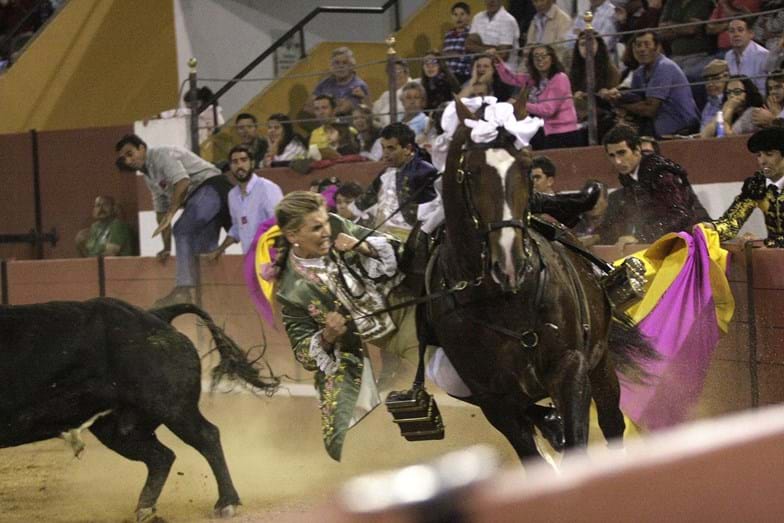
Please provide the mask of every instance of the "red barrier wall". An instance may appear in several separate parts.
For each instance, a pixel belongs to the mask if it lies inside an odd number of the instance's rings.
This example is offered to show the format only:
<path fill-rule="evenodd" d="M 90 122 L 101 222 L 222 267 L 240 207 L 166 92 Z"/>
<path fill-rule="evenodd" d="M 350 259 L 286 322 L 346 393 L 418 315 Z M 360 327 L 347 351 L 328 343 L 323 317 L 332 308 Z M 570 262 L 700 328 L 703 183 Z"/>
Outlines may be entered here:
<path fill-rule="evenodd" d="M 114 196 L 122 206 L 125 220 L 136 227 L 138 210 L 152 210 L 149 194 L 141 178 L 118 173 L 114 166 L 114 144 L 119 137 L 131 131 L 130 126 L 44 132 L 38 133 L 40 168 L 40 180 L 43 230 L 57 229 L 61 240 L 55 248 L 46 246 L 44 258 L 68 258 L 76 255 L 73 239 L 78 230 L 89 225 L 92 206 L 95 196 L 103 194 Z M 25 233 L 34 228 L 32 143 L 30 133 L 0 135 L 0 160 L 3 167 L 3 189 L 0 193 L 0 233 Z M 746 151 L 746 136 L 714 140 L 685 140 L 662 143 L 662 153 L 687 167 L 693 183 L 740 181 L 756 169 L 754 158 Z M 619 184 L 600 146 L 576 149 L 545 151 L 558 167 L 557 190 L 579 189 L 587 178 L 595 178 L 615 186 Z M 286 168 L 263 169 L 261 174 L 279 184 L 285 192 L 297 189 L 307 189 L 311 180 L 332 176 L 366 185 L 385 167 L 381 162 L 362 162 L 347 164 L 340 164 L 303 175 Z M 34 257 L 33 247 L 25 244 L 0 245 L 0 258 L 30 259 Z"/>
<path fill-rule="evenodd" d="M 702 417 L 749 408 L 755 394 L 761 404 L 784 402 L 784 276 L 778 269 L 784 261 L 784 251 L 772 249 L 753 249 L 753 284 L 748 286 L 746 258 L 742 246 L 728 243 L 732 256 L 729 277 L 736 302 L 736 311 L 728 334 L 723 336 L 713 358 L 697 415 Z M 201 305 L 244 347 L 267 345 L 274 371 L 294 377 L 308 376 L 293 360 L 288 342 L 283 332 L 264 325 L 255 312 L 242 279 L 242 256 L 224 256 L 216 264 L 202 263 Z M 99 295 L 99 273 L 97 259 L 65 259 L 37 261 L 11 261 L 7 263 L 9 304 L 19 304 L 58 300 L 85 300 Z M 162 264 L 151 258 L 105 258 L 105 295 L 122 299 L 140 307 L 148 307 L 174 286 L 174 259 Z M 207 334 L 196 328 L 194 319 L 178 320 L 177 325 L 198 342 L 202 351 L 207 349 Z M 610 260 L 640 250 L 641 245 L 628 245 L 622 253 L 609 246 L 598 246 L 595 251 Z M 755 335 L 750 335 L 748 294 L 750 288 L 753 294 Z M 750 358 L 755 345 L 757 349 L 756 361 Z"/>

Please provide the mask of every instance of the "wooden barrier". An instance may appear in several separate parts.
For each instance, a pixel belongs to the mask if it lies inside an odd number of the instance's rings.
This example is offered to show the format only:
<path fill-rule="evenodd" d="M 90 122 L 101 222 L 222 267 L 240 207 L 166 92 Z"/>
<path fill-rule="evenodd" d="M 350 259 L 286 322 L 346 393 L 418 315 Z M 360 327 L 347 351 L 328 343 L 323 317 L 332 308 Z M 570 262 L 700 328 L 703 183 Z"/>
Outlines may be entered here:
<path fill-rule="evenodd" d="M 477 523 L 513 523 L 521 521 L 577 522 L 663 522 L 667 521 L 718 522 L 778 522 L 784 509 L 784 470 L 781 459 L 784 442 L 784 407 L 775 407 L 692 424 L 643 439 L 627 441 L 625 453 L 606 454 L 600 457 L 576 456 L 562 464 L 558 475 L 547 466 L 528 464 L 525 471 L 512 470 L 451 490 L 443 487 L 479 475 L 483 468 L 492 466 L 480 451 L 464 451 L 462 459 L 452 459 L 449 469 L 435 465 L 421 465 L 407 475 L 405 470 L 354 479 L 350 489 L 341 490 L 326 503 L 306 515 L 288 518 L 283 521 L 310 521 L 316 515 L 322 523 L 367 521 L 404 523 L 424 521 L 469 521 Z M 377 509 L 352 510 L 352 506 L 369 506 L 368 498 L 382 500 L 408 500 Z M 404 478 L 424 478 L 416 488 L 405 489 Z"/>

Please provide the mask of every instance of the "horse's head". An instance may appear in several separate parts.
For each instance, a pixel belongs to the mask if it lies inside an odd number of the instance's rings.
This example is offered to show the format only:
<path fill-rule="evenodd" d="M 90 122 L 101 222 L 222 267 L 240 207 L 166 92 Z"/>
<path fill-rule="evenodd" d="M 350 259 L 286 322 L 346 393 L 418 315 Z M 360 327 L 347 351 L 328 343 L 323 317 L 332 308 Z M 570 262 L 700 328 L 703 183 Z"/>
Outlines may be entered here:
<path fill-rule="evenodd" d="M 475 143 L 470 137 L 469 128 L 462 126 L 455 135 L 449 155 L 453 161 L 448 163 L 447 170 L 461 188 L 464 209 L 468 212 L 475 234 L 482 245 L 483 269 L 506 291 L 516 291 L 522 283 L 526 266 L 527 229 L 529 222 L 528 206 L 531 189 L 529 177 L 530 155 L 526 150 L 518 151 L 514 145 L 514 137 L 503 129 L 498 129 L 498 136 L 487 143 Z M 456 108 L 460 122 L 477 118 L 457 99 Z M 515 106 L 518 115 L 522 112 Z"/>

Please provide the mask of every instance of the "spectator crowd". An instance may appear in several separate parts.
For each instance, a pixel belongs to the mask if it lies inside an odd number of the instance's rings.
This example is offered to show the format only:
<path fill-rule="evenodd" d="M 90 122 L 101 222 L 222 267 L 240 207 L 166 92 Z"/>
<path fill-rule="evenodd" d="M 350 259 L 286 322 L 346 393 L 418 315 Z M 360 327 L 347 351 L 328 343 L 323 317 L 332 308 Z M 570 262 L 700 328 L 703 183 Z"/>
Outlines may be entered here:
<path fill-rule="evenodd" d="M 658 154 L 658 140 L 692 136 L 713 137 L 754 133 L 771 128 L 778 137 L 784 112 L 784 8 L 779 0 L 519 0 L 507 10 L 500 0 L 485 0 L 485 10 L 473 14 L 468 3 L 456 2 L 450 8 L 452 28 L 444 34 L 440 49 L 431 49 L 424 57 L 396 59 L 394 66 L 396 113 L 392 116 L 389 91 L 375 97 L 357 71 L 357 61 L 350 47 L 338 47 L 331 52 L 329 73 L 314 89 L 304 110 L 312 114 L 311 127 L 277 111 L 263 124 L 254 114 L 243 112 L 232 119 L 237 139 L 228 157 L 211 165 L 184 149 L 147 147 L 139 137 L 125 137 L 117 146 L 119 167 L 142 172 L 155 199 L 164 246 L 159 258 L 168 256 L 173 213 L 182 206 L 186 211 L 173 229 L 177 248 L 184 258 L 202 254 L 214 260 L 232 243 L 240 243 L 245 254 L 253 249 L 255 229 L 274 216 L 273 209 L 283 195 L 279 187 L 263 177 L 263 168 L 286 165 L 303 172 L 318 162 L 385 161 L 386 167 L 367 188 L 333 181 L 332 208 L 349 220 L 378 227 L 404 241 L 417 223 L 416 206 L 396 216 L 394 211 L 426 180 L 442 169 L 446 144 L 440 116 L 453 96 L 492 97 L 499 102 L 525 100 L 526 113 L 544 122 L 529 143 L 534 150 L 587 146 L 591 107 L 595 110 L 598 136 L 624 188 L 611 194 L 601 185 L 597 205 L 581 216 L 575 231 L 589 243 L 651 241 L 664 233 L 710 219 L 689 185 L 686 171 Z M 557 195 L 555 164 L 545 155 L 533 159 L 532 175 L 535 191 Z M 159 304 L 191 300 L 195 279 L 192 262 L 178 260 L 177 288 Z M 421 78 L 412 78 L 410 62 L 421 62 Z M 422 204 L 436 196 L 430 187 L 417 200 Z M 218 230 L 222 225 L 228 233 L 225 241 L 218 245 Z M 590 27 L 580 13 L 588 9 L 594 14 Z M 216 182 L 229 179 L 234 189 Z"/>

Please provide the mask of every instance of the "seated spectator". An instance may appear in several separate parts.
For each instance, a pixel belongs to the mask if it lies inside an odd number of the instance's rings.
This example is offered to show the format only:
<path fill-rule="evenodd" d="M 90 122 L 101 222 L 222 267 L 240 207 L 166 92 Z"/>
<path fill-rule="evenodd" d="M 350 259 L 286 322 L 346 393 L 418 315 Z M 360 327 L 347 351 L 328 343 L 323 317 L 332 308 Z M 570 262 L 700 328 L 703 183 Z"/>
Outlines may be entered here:
<path fill-rule="evenodd" d="M 626 32 L 649 28 L 654 28 L 658 26 L 662 5 L 662 0 L 611 0 L 614 10 L 617 30 L 620 32 Z M 633 34 L 628 34 L 620 36 L 620 41 L 628 47 L 628 43 L 632 40 Z"/>
<path fill-rule="evenodd" d="M 658 155 L 661 155 L 660 145 L 656 139 L 650 136 L 640 136 L 640 149 L 643 154 L 650 153 L 654 153 Z"/>
<path fill-rule="evenodd" d="M 451 16 L 454 27 L 445 33 L 442 46 L 442 52 L 446 60 L 446 64 L 461 84 L 466 82 L 470 78 L 472 61 L 470 56 L 466 56 L 465 42 L 470 30 L 470 8 L 468 4 L 464 2 L 457 2 L 451 6 Z"/>
<path fill-rule="evenodd" d="M 761 95 L 752 81 L 746 77 L 734 75 L 729 78 L 726 84 L 723 99 L 722 112 L 724 123 L 724 133 L 728 136 L 738 134 L 750 134 L 760 129 L 753 123 L 753 109 L 762 107 L 764 103 Z M 717 121 L 715 116 L 711 123 L 705 126 L 701 134 L 704 138 L 716 136 L 717 126 Z"/>
<path fill-rule="evenodd" d="M 235 129 L 239 138 L 239 143 L 235 145 L 243 145 L 251 151 L 255 165 L 262 165 L 269 146 L 267 140 L 260 136 L 258 132 L 258 120 L 253 114 L 247 113 L 241 113 L 235 117 Z M 222 169 L 228 168 L 228 157 L 221 165 Z"/>
<path fill-rule="evenodd" d="M 571 35 L 571 30 L 573 23 L 571 16 L 557 5 L 554 0 L 533 0 L 533 6 L 537 11 L 528 29 L 526 42 L 528 46 L 535 44 L 549 45 L 569 39 Z M 563 44 L 554 45 L 562 63 L 568 63 L 571 45 Z M 523 51 L 527 54 L 530 48 L 528 47 Z"/>
<path fill-rule="evenodd" d="M 503 6 L 501 0 L 485 0 L 486 10 L 478 13 L 472 19 L 470 32 L 466 42 L 466 50 L 470 53 L 482 53 L 492 50 L 499 53 L 513 71 L 517 67 L 517 52 L 520 34 L 517 22 L 513 16 L 509 14 Z"/>
<path fill-rule="evenodd" d="M 258 176 L 254 173 L 256 165 L 247 146 L 239 145 L 232 148 L 229 154 L 229 163 L 230 175 L 236 184 L 228 193 L 228 204 L 232 225 L 225 238 L 218 248 L 206 253 L 207 260 L 216 261 L 225 251 L 228 247 L 236 243 L 241 243 L 243 254 L 247 254 L 250 250 L 258 228 L 260 224 L 274 216 L 275 205 L 284 197 L 281 188 L 272 181 Z"/>
<path fill-rule="evenodd" d="M 197 88 L 195 95 L 190 90 L 184 95 L 183 99 L 184 107 L 165 111 L 159 114 L 160 119 L 166 119 L 181 116 L 190 116 L 192 110 L 197 109 L 211 101 L 214 95 L 212 91 L 206 87 Z M 216 128 L 224 124 L 225 122 L 222 109 L 219 105 L 212 104 L 199 114 L 198 121 L 198 135 L 199 143 L 203 142 L 211 136 Z"/>
<path fill-rule="evenodd" d="M 382 154 L 380 140 L 380 129 L 376 126 L 372 111 L 367 105 L 361 104 L 352 112 L 352 119 L 353 127 L 358 131 L 357 138 L 361 155 L 373 161 L 380 161 Z"/>
<path fill-rule="evenodd" d="M 718 0 L 714 9 L 710 16 L 709 20 L 717 20 L 751 13 L 758 12 L 760 8 L 760 0 Z M 716 35 L 716 47 L 718 52 L 725 53 L 731 49 L 730 37 L 728 31 L 729 25 L 728 21 L 709 23 L 706 27 L 706 34 L 711 35 Z"/>
<path fill-rule="evenodd" d="M 664 30 L 659 34 L 660 41 L 669 43 L 671 51 L 669 55 L 670 59 L 678 65 L 690 82 L 696 82 L 700 80 L 704 66 L 712 59 L 709 55 L 713 49 L 712 38 L 705 34 L 703 25 L 692 25 Z M 667 0 L 664 4 L 659 23 L 660 27 L 665 28 L 672 25 L 698 21 L 704 21 L 708 19 L 714 7 L 714 0 Z"/>
<path fill-rule="evenodd" d="M 530 89 L 527 107 L 529 115 L 538 116 L 544 120 L 544 130 L 540 130 L 531 141 L 531 148 L 536 149 L 543 149 L 573 147 L 584 145 L 584 138 L 577 126 L 577 117 L 570 82 L 552 47 L 548 46 L 535 46 L 527 57 L 527 65 L 530 75 L 511 73 L 504 63 L 499 60 L 495 62 L 496 69 L 502 80 L 506 83 Z"/>
<path fill-rule="evenodd" d="M 765 90 L 765 79 L 767 75 L 767 61 L 769 53 L 767 49 L 753 41 L 754 34 L 749 25 L 749 19 L 738 19 L 730 21 L 728 30 L 731 46 L 731 50 L 724 55 L 728 65 L 730 74 L 746 76 L 752 80 L 760 92 Z"/>
<path fill-rule="evenodd" d="M 320 127 L 325 132 L 326 144 L 322 147 L 310 146 L 308 156 L 314 160 L 334 160 L 346 155 L 358 155 L 360 151 L 359 144 L 356 137 L 357 133 L 356 129 L 344 123 L 337 121 L 331 121 Z"/>
<path fill-rule="evenodd" d="M 403 95 L 404 118 L 400 121 L 405 124 L 415 132 L 415 137 L 424 134 L 427 123 L 427 117 L 423 111 L 426 103 L 426 97 L 425 90 L 421 84 L 417 82 L 410 82 L 404 86 Z"/>
<path fill-rule="evenodd" d="M 105 256 L 129 256 L 135 254 L 135 236 L 130 226 L 119 219 L 117 207 L 113 198 L 109 196 L 98 196 L 95 200 L 92 215 L 94 221 L 88 229 L 82 229 L 77 233 L 75 241 L 77 250 L 80 256 L 84 257 Z"/>
<path fill-rule="evenodd" d="M 409 76 L 409 66 L 407 62 L 403 60 L 396 60 L 394 65 L 395 73 L 395 81 L 397 96 L 397 121 L 401 120 L 404 114 L 402 97 L 403 95 L 403 87 L 411 81 L 416 81 Z M 390 106 L 389 91 L 387 90 L 374 102 L 371 103 L 369 96 L 365 98 L 365 105 L 372 106 L 372 110 L 375 117 L 382 127 L 390 123 Z"/>
<path fill-rule="evenodd" d="M 303 138 L 294 132 L 293 126 L 288 116 L 281 113 L 275 113 L 270 116 L 267 123 L 267 137 L 269 144 L 269 149 L 264 158 L 263 164 L 266 168 L 278 162 L 289 162 L 293 160 L 306 158 L 307 154 L 307 147 Z"/>
<path fill-rule="evenodd" d="M 616 24 L 615 9 L 610 0 L 590 0 L 590 10 L 593 14 L 592 27 L 595 32 L 601 35 L 611 56 L 616 57 L 616 46 L 618 38 L 614 33 L 618 32 Z M 578 35 L 586 29 L 586 24 L 583 16 L 576 16 L 574 22 L 572 30 L 572 35 Z"/>
<path fill-rule="evenodd" d="M 784 57 L 784 10 L 781 10 L 782 5 L 781 0 L 762 0 L 761 11 L 767 11 L 778 9 L 778 12 L 759 16 L 754 25 L 754 29 L 755 39 L 767 49 L 770 51 L 768 58 L 766 70 L 771 71 L 784 68 L 782 61 Z"/>
<path fill-rule="evenodd" d="M 596 37 L 596 32 L 582 31 L 578 36 L 577 52 L 573 53 L 572 63 L 569 75 L 572 90 L 574 94 L 574 101 L 579 123 L 585 123 L 588 119 L 588 102 L 586 80 L 586 67 L 585 63 L 586 51 L 586 38 L 593 38 L 594 63 L 594 92 L 601 96 L 620 83 L 620 76 L 617 69 L 611 62 L 604 39 Z M 597 123 L 600 137 L 614 125 L 614 112 L 611 104 L 602 98 L 596 97 Z"/>
<path fill-rule="evenodd" d="M 503 82 L 493 66 L 493 62 L 494 58 L 488 55 L 481 55 L 474 58 L 471 77 L 467 83 L 463 85 L 459 94 L 460 97 L 485 96 L 494 96 L 501 101 L 505 101 L 510 98 L 514 90 L 512 86 Z"/>
<path fill-rule="evenodd" d="M 439 51 L 431 50 L 424 58 L 422 70 L 423 74 L 420 81 L 425 91 L 425 110 L 434 110 L 444 102 L 453 101 L 455 93 L 459 92 L 460 88 L 460 84 L 442 59 Z"/>
<path fill-rule="evenodd" d="M 647 31 L 635 35 L 631 43 L 635 59 L 641 65 L 634 71 L 631 85 L 633 93 L 622 96 L 618 89 L 611 89 L 606 93 L 605 98 L 619 108 L 639 119 L 642 133 L 660 137 L 664 135 L 682 134 L 687 135 L 698 131 L 700 118 L 694 98 L 685 75 L 678 65 L 661 53 L 661 47 L 655 32 Z"/>
<path fill-rule="evenodd" d="M 350 181 L 341 185 L 337 190 L 335 194 L 335 201 L 337 214 L 346 219 L 356 223 L 361 217 L 353 212 L 352 208 L 357 209 L 352 205 L 356 199 L 362 195 L 363 191 L 362 187 L 356 182 Z"/>
<path fill-rule="evenodd" d="M 554 185 L 555 181 L 556 169 L 555 165 L 549 157 L 542 155 L 532 157 L 531 172 L 532 183 L 534 191 L 546 194 L 555 194 Z"/>
<path fill-rule="evenodd" d="M 352 50 L 347 47 L 339 47 L 332 51 L 330 66 L 331 75 L 319 82 L 314 90 L 314 100 L 323 95 L 328 95 L 334 100 L 336 115 L 347 115 L 369 95 L 368 85 L 354 71 L 356 61 Z"/>
<path fill-rule="evenodd" d="M 714 120 L 716 113 L 722 108 L 724 91 L 729 74 L 727 63 L 723 60 L 714 59 L 710 63 L 706 65 L 703 71 L 703 80 L 707 82 L 705 85 L 706 93 L 706 102 L 701 114 L 701 120 L 700 131 L 704 130 L 707 125 Z"/>
<path fill-rule="evenodd" d="M 690 185 L 686 171 L 681 166 L 654 153 L 641 153 L 639 135 L 630 127 L 618 125 L 605 135 L 603 142 L 607 157 L 617 173 L 622 187 L 609 195 L 607 211 L 598 232 L 602 244 L 648 243 L 654 241 L 666 233 L 687 230 L 693 225 L 709 219 L 708 215 Z"/>
<path fill-rule="evenodd" d="M 784 70 L 775 70 L 769 75 L 766 81 L 766 98 L 764 106 L 753 110 L 752 122 L 759 128 L 771 127 L 776 119 L 780 119 L 784 118 Z"/>
<path fill-rule="evenodd" d="M 325 149 L 329 148 L 330 142 L 325 125 L 330 123 L 335 119 L 336 104 L 335 100 L 329 95 L 318 95 L 313 102 L 313 106 L 316 118 L 321 125 L 312 131 L 309 141 L 309 148 Z"/>

